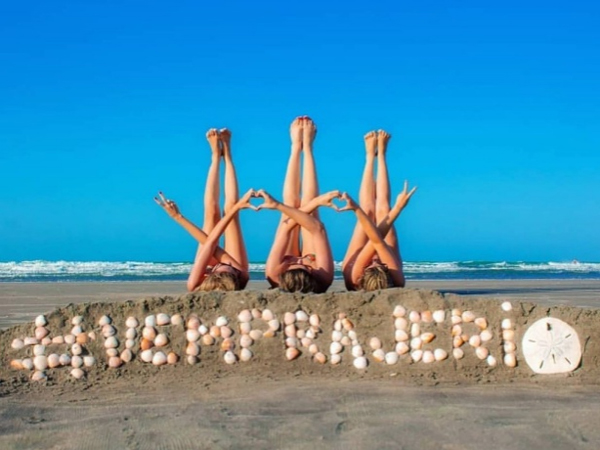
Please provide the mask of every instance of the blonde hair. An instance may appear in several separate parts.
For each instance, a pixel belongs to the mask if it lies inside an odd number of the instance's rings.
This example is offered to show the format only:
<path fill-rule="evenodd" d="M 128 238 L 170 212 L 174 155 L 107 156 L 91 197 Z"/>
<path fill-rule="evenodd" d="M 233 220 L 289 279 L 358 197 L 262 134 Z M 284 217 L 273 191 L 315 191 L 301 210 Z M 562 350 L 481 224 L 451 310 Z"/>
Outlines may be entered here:
<path fill-rule="evenodd" d="M 298 291 L 304 293 L 314 292 L 316 289 L 316 280 L 314 276 L 306 270 L 298 268 L 285 271 L 279 277 L 279 285 L 280 289 L 286 292 L 296 292 Z"/>
<path fill-rule="evenodd" d="M 393 283 L 387 268 L 383 266 L 376 266 L 365 269 L 362 277 L 359 282 L 359 288 L 367 291 L 371 291 L 389 288 L 393 287 Z"/>
<path fill-rule="evenodd" d="M 197 291 L 230 291 L 239 290 L 239 277 L 235 274 L 228 272 L 219 272 L 215 273 L 212 273 L 208 275 L 197 289 Z"/>

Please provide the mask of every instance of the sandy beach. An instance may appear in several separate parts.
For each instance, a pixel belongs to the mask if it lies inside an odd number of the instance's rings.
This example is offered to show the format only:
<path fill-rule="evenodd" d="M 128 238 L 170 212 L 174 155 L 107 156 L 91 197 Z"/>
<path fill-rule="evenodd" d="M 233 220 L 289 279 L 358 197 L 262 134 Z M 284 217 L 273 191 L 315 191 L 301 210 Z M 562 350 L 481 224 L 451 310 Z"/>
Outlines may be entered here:
<path fill-rule="evenodd" d="M 387 291 L 381 294 L 344 293 L 338 284 L 329 294 L 306 297 L 264 291 L 261 283 L 253 283 L 250 292 L 202 297 L 182 294 L 182 283 L 0 283 L 0 342 L 3 354 L 0 376 L 0 448 L 99 448 L 339 448 L 474 449 L 488 444 L 504 449 L 596 449 L 600 440 L 599 394 L 600 374 L 600 280 L 505 281 L 432 281 L 412 282 L 409 289 Z M 490 324 L 498 324 L 503 315 L 498 305 L 508 298 L 515 307 L 513 315 L 519 340 L 529 324 L 548 315 L 562 318 L 576 329 L 585 348 L 582 365 L 571 374 L 546 376 L 534 375 L 522 359 L 514 370 L 503 367 L 488 368 L 471 355 L 458 362 L 447 360 L 429 368 L 420 364 L 372 365 L 362 372 L 343 362 L 339 367 L 317 365 L 308 358 L 284 361 L 281 340 L 258 341 L 253 361 L 227 366 L 217 350 L 206 349 L 197 366 L 152 367 L 135 361 L 119 369 L 91 368 L 86 380 L 72 380 L 64 370 L 52 375 L 47 383 L 31 383 L 26 377 L 7 368 L 11 355 L 10 340 L 32 330 L 31 320 L 38 314 L 47 314 L 51 331 L 64 333 L 71 327 L 70 318 L 78 313 L 95 323 L 102 313 L 111 315 L 117 327 L 131 314 L 141 318 L 147 313 L 162 311 L 211 317 L 221 313 L 233 318 L 244 307 L 269 307 L 279 314 L 300 307 L 326 318 L 336 311 L 346 311 L 366 337 L 378 332 L 389 320 L 392 304 L 402 304 L 411 309 L 461 308 L 484 312 Z M 89 343 L 88 350 L 102 360 L 100 343 Z M 170 336 L 173 347 L 184 345 L 183 337 L 174 332 Z M 441 332 L 436 338 L 442 347 L 450 347 L 450 338 Z M 501 347 L 495 337 L 490 343 L 490 350 Z M 324 336 L 331 332 L 331 325 L 323 325 Z M 380 332 L 383 342 L 391 338 Z"/>

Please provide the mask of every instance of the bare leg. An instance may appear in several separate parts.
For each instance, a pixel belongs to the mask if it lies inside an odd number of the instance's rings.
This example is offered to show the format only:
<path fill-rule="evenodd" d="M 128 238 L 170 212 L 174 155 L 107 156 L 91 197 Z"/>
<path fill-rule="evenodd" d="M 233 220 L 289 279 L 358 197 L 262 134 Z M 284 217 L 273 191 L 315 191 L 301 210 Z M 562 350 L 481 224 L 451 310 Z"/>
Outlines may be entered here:
<path fill-rule="evenodd" d="M 236 203 L 239 199 L 238 185 L 236 173 L 231 154 L 231 132 L 225 128 L 220 130 L 219 135 L 222 146 L 223 156 L 225 164 L 225 201 L 224 210 L 226 214 Z M 225 251 L 241 265 L 246 271 L 248 267 L 248 259 L 240 223 L 239 214 L 234 217 L 225 230 L 224 234 L 225 238 Z"/>
<path fill-rule="evenodd" d="M 319 189 L 313 152 L 313 145 L 317 130 L 313 121 L 308 117 L 303 117 L 303 149 L 304 159 L 303 164 L 302 185 L 301 206 L 304 206 L 313 199 L 319 195 Z M 312 235 L 301 227 L 302 245 L 302 255 L 315 254 L 315 247 L 313 241 Z M 320 219 L 317 208 L 312 214 L 316 219 Z"/>
<path fill-rule="evenodd" d="M 378 223 L 390 212 L 390 185 L 387 167 L 386 156 L 388 143 L 392 136 L 382 130 L 378 130 L 378 148 L 377 159 L 378 169 L 376 185 L 376 223 Z M 386 243 L 399 255 L 397 235 L 393 225 L 385 238 Z"/>

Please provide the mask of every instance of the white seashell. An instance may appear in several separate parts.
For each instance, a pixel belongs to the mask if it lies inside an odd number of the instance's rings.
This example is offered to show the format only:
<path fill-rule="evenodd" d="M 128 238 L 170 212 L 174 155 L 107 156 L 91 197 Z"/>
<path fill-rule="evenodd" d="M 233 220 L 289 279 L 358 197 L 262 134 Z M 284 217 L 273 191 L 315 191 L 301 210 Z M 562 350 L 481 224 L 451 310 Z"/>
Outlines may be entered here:
<path fill-rule="evenodd" d="M 404 330 L 395 330 L 395 341 L 398 342 L 407 341 L 409 340 L 409 336 L 407 332 Z"/>
<path fill-rule="evenodd" d="M 503 345 L 503 349 L 505 353 L 514 353 L 516 350 L 516 345 L 514 342 L 510 341 L 506 341 Z"/>
<path fill-rule="evenodd" d="M 142 336 L 146 339 L 152 341 L 154 340 L 157 334 L 156 330 L 154 327 L 150 326 L 145 326 L 142 331 Z"/>
<path fill-rule="evenodd" d="M 95 359 L 94 357 L 90 355 L 87 355 L 83 357 L 83 363 L 85 367 L 92 367 L 95 363 Z"/>
<path fill-rule="evenodd" d="M 516 367 L 516 358 L 514 353 L 507 353 L 506 355 L 505 353 L 503 360 L 504 360 L 504 364 L 509 367 L 512 368 Z"/>
<path fill-rule="evenodd" d="M 364 353 L 363 349 L 360 345 L 356 345 L 352 347 L 352 355 L 356 358 L 364 355 Z"/>
<path fill-rule="evenodd" d="M 45 346 L 48 346 L 52 344 L 52 340 L 51 338 L 47 336 L 41 340 L 41 344 Z"/>
<path fill-rule="evenodd" d="M 233 364 L 237 361 L 237 357 L 236 356 L 233 352 L 229 351 L 227 351 L 224 355 L 224 360 L 226 364 Z"/>
<path fill-rule="evenodd" d="M 111 324 L 112 321 L 111 318 L 106 315 L 104 315 L 99 319 L 98 324 L 98 325 L 102 327 L 106 325 Z M 72 323 L 75 325 L 77 325 L 77 323 Z"/>
<path fill-rule="evenodd" d="M 112 357 L 118 356 L 119 354 L 118 350 L 115 348 L 110 348 L 106 350 L 106 353 L 109 358 Z"/>
<path fill-rule="evenodd" d="M 34 372 L 31 378 L 32 381 L 45 381 L 47 377 L 46 378 L 46 374 L 42 371 L 38 370 L 39 371 Z"/>
<path fill-rule="evenodd" d="M 194 315 L 192 315 L 187 321 L 186 325 L 187 329 L 198 329 L 201 324 L 199 318 Z"/>
<path fill-rule="evenodd" d="M 476 356 L 480 359 L 482 359 L 482 360 L 487 358 L 489 354 L 489 350 L 485 347 L 481 347 L 481 346 L 475 349 Z"/>
<path fill-rule="evenodd" d="M 512 304 L 508 301 L 506 301 L 501 304 L 501 309 L 506 312 L 511 311 L 512 309 Z"/>
<path fill-rule="evenodd" d="M 504 319 L 503 319 L 501 323 L 501 328 L 504 330 L 512 329 L 512 323 L 511 319 L 506 319 L 508 318 Z"/>
<path fill-rule="evenodd" d="M 61 345 L 59 344 L 64 344 L 65 341 L 63 336 L 56 336 L 52 338 L 52 344 Z"/>
<path fill-rule="evenodd" d="M 264 309 L 262 313 L 262 318 L 263 320 L 268 322 L 274 319 L 275 317 L 271 310 L 267 309 Z"/>
<path fill-rule="evenodd" d="M 187 357 L 187 361 L 189 365 L 193 365 L 198 363 L 199 361 L 199 360 L 196 356 L 190 355 L 188 356 Z"/>
<path fill-rule="evenodd" d="M 126 349 L 130 349 L 134 348 L 135 344 L 135 340 L 132 339 L 128 339 L 125 341 L 125 345 Z"/>
<path fill-rule="evenodd" d="M 414 362 L 418 362 L 422 359 L 423 355 L 423 351 L 421 350 L 416 350 L 412 352 L 411 353 L 411 357 Z"/>
<path fill-rule="evenodd" d="M 357 338 L 357 334 L 355 330 L 349 330 L 347 334 L 348 337 L 352 340 L 356 340 Z"/>
<path fill-rule="evenodd" d="M 424 343 L 428 343 L 435 339 L 435 334 L 430 332 L 422 333 L 420 337 L 423 342 Z"/>
<path fill-rule="evenodd" d="M 45 370 L 48 366 L 48 362 L 46 356 L 42 355 L 38 355 L 33 358 L 33 364 L 36 370 L 41 371 Z"/>
<path fill-rule="evenodd" d="M 316 314 L 312 314 L 309 318 L 309 322 L 311 326 L 315 327 L 319 327 L 320 325 L 320 319 L 318 315 Z"/>
<path fill-rule="evenodd" d="M 200 338 L 200 334 L 198 330 L 192 329 L 188 329 L 186 332 L 186 340 L 189 342 L 195 342 Z"/>
<path fill-rule="evenodd" d="M 59 361 L 62 366 L 67 366 L 71 364 L 71 357 L 67 354 L 61 354 L 59 358 Z"/>
<path fill-rule="evenodd" d="M 386 364 L 391 365 L 397 364 L 399 356 L 398 355 L 396 352 L 389 352 L 385 354 L 385 360 Z"/>
<path fill-rule="evenodd" d="M 78 316 L 74 316 L 71 321 L 71 324 L 74 325 L 79 325 L 83 323 L 83 316 L 79 315 Z"/>
<path fill-rule="evenodd" d="M 108 349 L 109 348 L 117 348 L 119 344 L 119 343 L 116 337 L 112 336 L 108 338 L 107 338 L 104 344 L 104 347 Z"/>
<path fill-rule="evenodd" d="M 116 334 L 116 328 L 109 324 L 105 324 L 102 328 L 102 335 L 106 338 L 113 336 Z M 135 332 L 135 329 L 131 329 L 134 330 Z"/>
<path fill-rule="evenodd" d="M 216 319 L 215 324 L 218 327 L 222 327 L 228 325 L 228 320 L 225 316 L 221 316 Z"/>
<path fill-rule="evenodd" d="M 294 324 L 290 324 L 285 326 L 284 331 L 285 336 L 290 337 L 295 337 L 296 335 L 296 328 Z"/>
<path fill-rule="evenodd" d="M 165 326 L 170 324 L 171 323 L 171 319 L 169 315 L 165 313 L 158 313 L 156 317 L 156 324 L 159 326 Z"/>
<path fill-rule="evenodd" d="M 90 340 L 94 341 L 96 338 L 96 333 L 93 331 L 92 331 L 88 333 L 88 336 Z"/>
<path fill-rule="evenodd" d="M 457 325 L 462 323 L 463 322 L 461 316 L 451 316 L 451 324 L 453 325 Z"/>
<path fill-rule="evenodd" d="M 422 361 L 425 363 L 431 363 L 435 361 L 435 359 L 434 355 L 432 351 L 426 350 L 428 351 L 424 351 L 422 357 Z"/>
<path fill-rule="evenodd" d="M 576 369 L 579 365 L 582 353 L 580 341 L 577 332 L 569 325 L 561 320 L 550 317 L 546 317 L 537 321 L 530 326 L 525 333 L 522 340 L 522 351 L 528 365 L 535 373 L 546 374 L 568 373 Z"/>
<path fill-rule="evenodd" d="M 336 320 L 333 327 L 335 331 L 342 331 L 343 327 L 341 320 Z"/>
<path fill-rule="evenodd" d="M 34 337 L 25 337 L 23 341 L 24 345 L 25 346 L 34 345 L 38 344 L 39 340 Z M 75 339 L 74 336 L 72 336 L 74 343 Z"/>
<path fill-rule="evenodd" d="M 262 318 L 262 314 L 261 310 L 257 309 L 258 308 L 253 308 L 251 312 L 253 318 L 258 320 Z"/>
<path fill-rule="evenodd" d="M 445 318 L 445 311 L 443 310 L 437 310 L 433 312 L 433 319 L 436 323 L 440 323 L 444 322 Z"/>
<path fill-rule="evenodd" d="M 433 354 L 436 361 L 440 361 L 444 360 L 448 358 L 448 354 L 444 349 L 438 348 L 434 350 Z"/>
<path fill-rule="evenodd" d="M 296 319 L 295 313 L 287 312 L 284 314 L 284 323 L 285 325 L 289 325 L 295 323 Z"/>
<path fill-rule="evenodd" d="M 178 326 L 183 324 L 183 319 L 181 315 L 179 314 L 174 314 L 171 318 L 171 324 L 175 326 Z"/>
<path fill-rule="evenodd" d="M 458 360 L 458 359 L 462 359 L 464 356 L 464 351 L 460 348 L 454 348 L 452 354 L 453 352 L 453 357 Z"/>
<path fill-rule="evenodd" d="M 285 343 L 287 347 L 298 347 L 298 340 L 294 337 L 289 337 L 285 339 Z"/>
<path fill-rule="evenodd" d="M 374 350 L 381 349 L 382 345 L 380 338 L 374 337 L 372 338 L 371 338 L 369 342 L 369 346 Z"/>
<path fill-rule="evenodd" d="M 420 313 L 416 311 L 411 311 L 409 314 L 409 321 L 415 323 L 416 323 L 420 322 L 421 318 Z"/>
<path fill-rule="evenodd" d="M 247 323 L 251 322 L 253 317 L 251 311 L 247 309 L 241 311 L 238 315 L 238 321 L 241 323 Z"/>
<path fill-rule="evenodd" d="M 28 370 L 32 370 L 34 367 L 33 360 L 30 358 L 26 358 L 22 360 L 21 363 L 24 369 Z"/>
<path fill-rule="evenodd" d="M 36 356 L 43 355 L 45 352 L 45 346 L 43 345 L 41 345 L 37 344 L 39 345 L 34 345 L 33 350 L 33 354 Z"/>
<path fill-rule="evenodd" d="M 154 315 L 147 315 L 144 321 L 145 326 L 148 327 L 155 327 L 156 325 L 156 316 Z"/>
<path fill-rule="evenodd" d="M 487 321 L 485 318 L 481 317 L 474 319 L 475 326 L 476 324 L 480 329 L 484 330 L 487 329 L 488 325 Z"/>
<path fill-rule="evenodd" d="M 140 357 L 144 362 L 148 363 L 152 362 L 153 354 L 152 350 L 150 349 L 146 350 L 145 350 L 140 353 Z"/>
<path fill-rule="evenodd" d="M 330 362 L 332 365 L 336 365 L 340 363 L 341 361 L 341 355 L 339 354 L 332 354 L 330 357 Z"/>
<path fill-rule="evenodd" d="M 342 345 L 338 342 L 332 342 L 330 346 L 330 353 L 333 354 L 339 354 L 342 350 L 343 349 Z"/>
<path fill-rule="evenodd" d="M 378 362 L 381 362 L 385 360 L 385 352 L 383 349 L 379 348 L 377 349 L 375 349 L 372 354 L 373 355 L 373 359 Z"/>
<path fill-rule="evenodd" d="M 472 347 L 476 347 L 476 348 L 480 347 L 481 343 L 481 339 L 479 335 L 474 335 L 469 338 L 469 343 Z"/>
<path fill-rule="evenodd" d="M 476 318 L 474 313 L 471 311 L 465 311 L 464 313 L 463 311 L 462 318 L 463 322 L 473 322 L 475 319 Z"/>
<path fill-rule="evenodd" d="M 487 342 L 491 340 L 493 336 L 492 333 L 489 329 L 485 329 L 480 333 L 480 337 L 482 342 Z"/>
<path fill-rule="evenodd" d="M 122 364 L 122 363 L 121 359 L 117 356 L 111 356 L 108 361 L 108 364 L 110 368 L 117 368 L 121 366 Z"/>
<path fill-rule="evenodd" d="M 299 322 L 305 322 L 309 320 L 309 317 L 307 313 L 302 310 L 298 310 L 295 314 L 295 320 Z"/>
<path fill-rule="evenodd" d="M 200 335 L 204 335 L 208 333 L 209 331 L 208 327 L 205 325 L 203 324 L 198 327 L 198 333 L 199 331 Z"/>
<path fill-rule="evenodd" d="M 85 372 L 82 369 L 78 368 L 73 368 L 70 373 L 72 377 L 78 380 L 83 378 L 85 376 Z"/>
<path fill-rule="evenodd" d="M 508 341 L 514 341 L 515 338 L 515 334 L 514 330 L 510 329 L 508 330 L 503 330 L 502 333 L 503 340 Z"/>
<path fill-rule="evenodd" d="M 163 365 L 167 363 L 167 357 L 164 353 L 159 351 L 160 352 L 155 353 L 152 359 L 152 364 L 159 366 Z"/>
<path fill-rule="evenodd" d="M 69 345 L 75 344 L 76 338 L 74 335 L 70 334 L 64 336 L 64 342 Z"/>
<path fill-rule="evenodd" d="M 136 328 L 139 326 L 139 322 L 138 321 L 135 317 L 131 316 L 127 318 L 125 323 L 127 328 Z"/>
<path fill-rule="evenodd" d="M 250 331 L 248 335 L 251 338 L 255 341 L 261 338 L 262 336 L 262 331 L 257 329 L 254 329 Z"/>
<path fill-rule="evenodd" d="M 240 352 L 240 360 L 244 362 L 245 362 L 249 361 L 252 357 L 253 355 L 251 350 L 247 348 L 242 348 Z"/>
<path fill-rule="evenodd" d="M 75 368 L 79 368 L 82 367 L 83 363 L 83 358 L 79 356 L 76 355 L 71 358 L 71 366 Z"/>
<path fill-rule="evenodd" d="M 191 356 L 198 356 L 200 352 L 200 348 L 196 343 L 190 342 L 187 344 L 186 351 L 186 355 Z"/>
<path fill-rule="evenodd" d="M 312 346 L 312 339 L 310 339 L 305 337 L 301 339 L 301 345 L 306 348 L 310 347 L 311 344 Z"/>
<path fill-rule="evenodd" d="M 401 318 L 396 318 L 394 322 L 394 326 L 396 330 L 407 330 L 408 328 L 408 321 L 403 317 L 399 317 Z"/>
<path fill-rule="evenodd" d="M 40 315 L 36 317 L 35 322 L 34 322 L 36 327 L 42 327 L 46 325 L 48 323 L 47 320 L 44 315 Z"/>
<path fill-rule="evenodd" d="M 367 359 L 363 356 L 361 356 L 354 359 L 353 364 L 355 368 L 361 370 L 366 368 L 368 364 Z"/>
<path fill-rule="evenodd" d="M 419 324 L 418 323 L 414 323 L 411 325 L 411 329 L 410 331 L 411 337 L 419 337 L 421 334 L 421 329 Z"/>
<path fill-rule="evenodd" d="M 400 342 L 396 344 L 395 350 L 398 355 L 403 355 L 409 352 L 410 349 L 406 342 Z"/>
<path fill-rule="evenodd" d="M 489 355 L 486 360 L 489 366 L 492 367 L 496 366 L 497 364 L 497 362 L 496 358 L 491 355 Z"/>
<path fill-rule="evenodd" d="M 157 347 L 161 347 L 166 345 L 169 343 L 169 339 L 168 338 L 164 333 L 159 333 L 154 340 L 154 343 Z"/>
<path fill-rule="evenodd" d="M 47 329 L 44 327 L 36 327 L 34 334 L 36 338 L 36 339 L 41 340 L 45 338 L 49 333 L 48 329 Z"/>
<path fill-rule="evenodd" d="M 71 333 L 73 336 L 77 336 L 82 333 L 83 333 L 82 327 L 79 325 L 72 327 Z"/>
<path fill-rule="evenodd" d="M 296 337 L 300 339 L 304 338 L 306 333 L 305 330 L 301 329 L 297 329 L 299 330 L 296 330 Z"/>
<path fill-rule="evenodd" d="M 319 349 L 317 345 L 315 344 L 311 344 L 308 348 L 310 354 L 314 355 L 315 354 L 319 352 Z"/>
<path fill-rule="evenodd" d="M 137 332 L 135 328 L 128 328 L 126 331 L 125 335 L 126 339 L 135 339 L 137 336 Z"/>
<path fill-rule="evenodd" d="M 403 306 L 399 305 L 396 305 L 393 311 L 393 316 L 397 318 L 400 317 L 404 317 L 406 314 L 406 310 Z"/>
<path fill-rule="evenodd" d="M 410 342 L 410 348 L 414 350 L 418 350 L 422 348 L 423 343 L 421 339 L 422 338 L 417 337 L 415 338 L 413 338 Z"/>
<path fill-rule="evenodd" d="M 47 363 L 49 368 L 55 368 L 59 366 L 60 364 L 60 359 L 59 355 L 55 354 L 50 354 L 47 358 Z"/>
<path fill-rule="evenodd" d="M 253 343 L 252 337 L 251 339 L 249 335 L 242 335 L 240 338 L 240 347 L 245 348 L 246 348 L 250 347 Z"/>
<path fill-rule="evenodd" d="M 269 328 L 274 331 L 278 331 L 280 328 L 280 323 L 278 319 L 273 319 L 268 322 L 268 324 Z"/>
<path fill-rule="evenodd" d="M 337 342 L 341 341 L 343 334 L 341 331 L 334 330 L 333 332 L 332 330 L 332 341 Z"/>

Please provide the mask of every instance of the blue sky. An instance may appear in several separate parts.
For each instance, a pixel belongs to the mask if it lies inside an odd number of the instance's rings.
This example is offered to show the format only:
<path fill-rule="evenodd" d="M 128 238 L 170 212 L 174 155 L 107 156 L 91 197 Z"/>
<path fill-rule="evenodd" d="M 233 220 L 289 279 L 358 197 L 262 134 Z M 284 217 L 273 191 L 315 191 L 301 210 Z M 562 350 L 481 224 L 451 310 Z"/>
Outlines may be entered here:
<path fill-rule="evenodd" d="M 600 7 L 594 2 L 485 2 L 468 0 L 415 2 L 174 2 L 3 2 L 0 12 L 0 260 L 46 259 L 191 261 L 196 245 L 151 200 L 159 188 L 178 202 L 184 214 L 201 224 L 203 185 L 210 157 L 203 133 L 210 127 L 229 127 L 233 132 L 233 143 L 241 189 L 263 187 L 279 197 L 289 149 L 288 126 L 296 115 L 309 114 L 319 125 L 316 155 L 322 191 L 337 188 L 356 194 L 363 163 L 363 133 L 381 127 L 393 133 L 388 161 L 395 192 L 406 178 L 420 188 L 398 225 L 405 260 L 600 260 L 600 26 Z M 242 219 L 252 261 L 265 260 L 278 217 L 275 212 L 247 212 Z M 355 221 L 350 214 L 323 213 L 337 259 L 341 259 Z"/>

